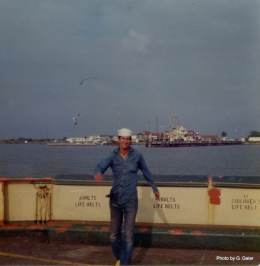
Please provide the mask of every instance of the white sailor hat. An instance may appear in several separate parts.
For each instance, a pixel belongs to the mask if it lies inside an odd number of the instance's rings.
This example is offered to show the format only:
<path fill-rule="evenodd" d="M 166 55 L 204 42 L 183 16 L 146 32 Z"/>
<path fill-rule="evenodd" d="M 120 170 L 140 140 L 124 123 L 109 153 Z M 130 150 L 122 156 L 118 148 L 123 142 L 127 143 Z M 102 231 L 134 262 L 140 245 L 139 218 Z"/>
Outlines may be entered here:
<path fill-rule="evenodd" d="M 122 129 L 119 129 L 117 133 L 118 133 L 118 136 L 123 137 L 131 137 L 132 135 L 132 131 L 130 129 L 124 128 L 120 128 Z"/>

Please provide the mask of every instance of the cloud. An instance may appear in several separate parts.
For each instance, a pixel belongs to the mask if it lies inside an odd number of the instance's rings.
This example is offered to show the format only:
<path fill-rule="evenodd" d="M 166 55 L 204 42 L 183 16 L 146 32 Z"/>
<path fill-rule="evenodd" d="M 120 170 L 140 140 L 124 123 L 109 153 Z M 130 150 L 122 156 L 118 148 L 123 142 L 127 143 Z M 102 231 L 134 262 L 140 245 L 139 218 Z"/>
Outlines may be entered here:
<path fill-rule="evenodd" d="M 142 33 L 138 32 L 137 33 L 134 29 L 130 29 L 127 34 L 122 40 L 122 44 L 123 48 L 130 51 L 145 52 L 148 48 L 150 42 L 150 38 L 146 35 Z"/>

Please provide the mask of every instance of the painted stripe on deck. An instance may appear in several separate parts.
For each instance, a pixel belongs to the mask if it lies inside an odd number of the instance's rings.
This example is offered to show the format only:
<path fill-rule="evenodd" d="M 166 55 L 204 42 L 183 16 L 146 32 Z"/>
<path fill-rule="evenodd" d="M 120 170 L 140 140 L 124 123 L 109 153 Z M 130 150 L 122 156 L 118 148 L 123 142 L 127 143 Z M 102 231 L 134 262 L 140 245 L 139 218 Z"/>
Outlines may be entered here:
<path fill-rule="evenodd" d="M 39 261 L 47 263 L 53 263 L 63 265 L 71 265 L 88 266 L 93 266 L 93 264 L 86 264 L 82 263 L 74 262 L 63 260 L 55 260 L 42 258 L 30 256 L 15 254 L 14 253 L 2 252 L 0 250 L 0 256 L 10 257 L 19 259 L 32 260 Z M 105 266 L 103 265 L 96 265 L 95 263 L 95 266 Z"/>

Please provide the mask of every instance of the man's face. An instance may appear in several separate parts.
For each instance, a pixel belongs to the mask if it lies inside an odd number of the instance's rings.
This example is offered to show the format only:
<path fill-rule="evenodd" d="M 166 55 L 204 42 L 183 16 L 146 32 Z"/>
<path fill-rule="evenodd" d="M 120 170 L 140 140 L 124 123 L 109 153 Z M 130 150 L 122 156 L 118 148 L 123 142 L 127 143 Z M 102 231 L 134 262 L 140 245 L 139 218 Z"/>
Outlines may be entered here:
<path fill-rule="evenodd" d="M 130 147 L 131 143 L 131 137 L 118 137 L 119 148 L 122 149 L 128 149 Z"/>

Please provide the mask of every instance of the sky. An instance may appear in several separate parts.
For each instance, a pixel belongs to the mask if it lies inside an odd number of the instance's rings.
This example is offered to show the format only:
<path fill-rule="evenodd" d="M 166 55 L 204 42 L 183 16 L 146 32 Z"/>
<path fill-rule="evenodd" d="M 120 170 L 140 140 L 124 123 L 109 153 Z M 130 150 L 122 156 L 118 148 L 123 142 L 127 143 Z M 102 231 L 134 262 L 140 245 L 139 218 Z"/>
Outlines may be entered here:
<path fill-rule="evenodd" d="M 0 0 L 0 138 L 85 136 L 93 134 L 115 134 L 118 127 L 129 127 L 135 132 L 146 130 L 163 130 L 178 124 L 205 134 L 220 134 L 223 130 L 230 136 L 245 136 L 252 130 L 260 130 L 260 0 L 77 0 Z M 79 118 L 76 126 L 73 120 L 75 116 Z"/>

